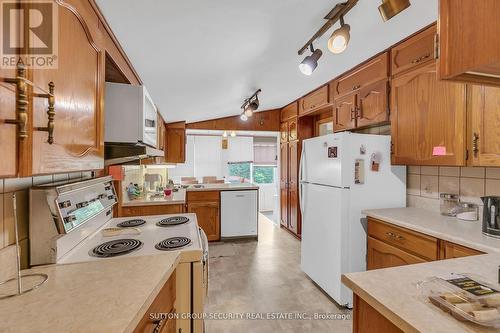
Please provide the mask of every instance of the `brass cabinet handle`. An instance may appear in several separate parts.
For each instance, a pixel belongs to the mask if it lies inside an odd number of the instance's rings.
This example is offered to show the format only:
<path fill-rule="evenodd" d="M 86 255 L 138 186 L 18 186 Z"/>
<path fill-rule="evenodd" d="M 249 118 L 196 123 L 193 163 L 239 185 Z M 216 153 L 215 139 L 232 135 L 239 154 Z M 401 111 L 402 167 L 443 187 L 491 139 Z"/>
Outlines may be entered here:
<path fill-rule="evenodd" d="M 477 133 L 473 133 L 472 140 L 472 149 L 475 157 L 477 155 L 479 151 L 479 135 Z"/>
<path fill-rule="evenodd" d="M 16 119 L 8 119 L 4 120 L 4 123 L 11 124 L 16 124 L 18 129 L 17 134 L 18 138 L 22 140 L 28 137 L 27 129 L 28 115 L 27 111 L 28 107 L 28 97 L 27 90 L 28 84 L 26 80 L 26 71 L 23 66 L 19 66 L 17 70 L 17 78 L 5 78 L 1 80 L 7 83 L 14 84 L 16 87 Z"/>
<path fill-rule="evenodd" d="M 48 138 L 47 142 L 50 144 L 53 144 L 54 140 L 55 113 L 55 94 L 54 96 L 55 89 L 55 85 L 52 81 L 48 84 L 49 88 L 49 93 L 45 94 L 34 94 L 34 96 L 42 98 L 46 98 L 48 101 L 48 106 L 47 110 L 48 122 L 46 127 L 35 127 L 35 130 L 40 131 L 44 131 L 48 132 Z"/>
<path fill-rule="evenodd" d="M 356 90 L 360 88 L 362 86 L 360 85 L 356 85 L 352 87 L 352 90 Z"/>
<path fill-rule="evenodd" d="M 430 57 L 430 54 L 425 54 L 427 55 L 424 55 L 418 58 L 413 59 L 411 62 L 414 64 L 420 63 L 422 61 Z"/>
<path fill-rule="evenodd" d="M 351 109 L 351 111 L 350 120 L 353 121 L 356 119 L 356 109 Z"/>
<path fill-rule="evenodd" d="M 162 320 L 156 322 L 154 327 L 153 328 L 152 333 L 159 333 L 162 328 L 164 323 L 165 323 L 166 319 L 167 318 L 165 318 L 161 319 Z"/>

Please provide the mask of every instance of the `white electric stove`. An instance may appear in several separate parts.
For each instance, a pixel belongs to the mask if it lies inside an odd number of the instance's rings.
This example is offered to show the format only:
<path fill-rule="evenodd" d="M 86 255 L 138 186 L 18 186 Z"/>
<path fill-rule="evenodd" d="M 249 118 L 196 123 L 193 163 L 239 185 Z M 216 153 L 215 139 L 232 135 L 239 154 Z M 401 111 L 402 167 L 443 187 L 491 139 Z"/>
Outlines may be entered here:
<path fill-rule="evenodd" d="M 125 257 L 159 255 L 167 251 L 178 251 L 180 255 L 180 263 L 176 269 L 176 309 L 179 314 L 197 314 L 197 316 L 184 316 L 176 321 L 177 332 L 203 332 L 203 320 L 192 319 L 193 317 L 200 318 L 204 310 L 204 303 L 208 290 L 208 243 L 205 233 L 198 227 L 196 214 L 185 214 L 113 218 L 113 206 L 118 202 L 112 179 L 108 176 L 69 184 L 59 184 L 33 187 L 30 191 L 30 265 L 57 264 L 69 264 L 100 260 L 114 260 Z"/>

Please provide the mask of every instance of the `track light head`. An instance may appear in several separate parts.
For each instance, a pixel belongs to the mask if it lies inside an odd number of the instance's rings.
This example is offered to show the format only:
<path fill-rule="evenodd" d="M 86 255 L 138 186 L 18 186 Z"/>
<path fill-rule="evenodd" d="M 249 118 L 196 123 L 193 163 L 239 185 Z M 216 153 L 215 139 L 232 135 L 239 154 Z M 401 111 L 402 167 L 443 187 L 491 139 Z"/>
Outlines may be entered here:
<path fill-rule="evenodd" d="M 253 115 L 253 110 L 249 107 L 247 107 L 244 112 L 244 115 L 248 118 L 252 117 Z"/>
<path fill-rule="evenodd" d="M 247 121 L 248 119 L 248 117 L 244 114 L 246 113 L 242 113 L 240 116 L 240 119 L 243 121 Z"/>
<path fill-rule="evenodd" d="M 314 49 L 312 44 L 311 43 L 310 47 L 312 54 L 305 57 L 303 61 L 299 64 L 299 68 L 302 73 L 306 75 L 311 75 L 316 68 L 318 64 L 318 60 L 320 59 L 322 55 L 322 51 L 319 49 Z"/>
<path fill-rule="evenodd" d="M 257 95 L 256 98 L 248 104 L 248 108 L 253 111 L 256 111 L 258 109 L 259 105 L 259 101 Z"/>
<path fill-rule="evenodd" d="M 398 14 L 402 11 L 411 6 L 411 4 L 409 0 L 382 0 L 382 3 L 378 8 L 384 22 L 389 20 L 393 17 Z"/>
<path fill-rule="evenodd" d="M 328 41 L 328 48 L 332 53 L 337 54 L 342 53 L 346 49 L 350 39 L 350 26 L 344 23 L 343 17 L 340 17 L 340 22 L 341 26 L 333 32 L 331 36 Z"/>

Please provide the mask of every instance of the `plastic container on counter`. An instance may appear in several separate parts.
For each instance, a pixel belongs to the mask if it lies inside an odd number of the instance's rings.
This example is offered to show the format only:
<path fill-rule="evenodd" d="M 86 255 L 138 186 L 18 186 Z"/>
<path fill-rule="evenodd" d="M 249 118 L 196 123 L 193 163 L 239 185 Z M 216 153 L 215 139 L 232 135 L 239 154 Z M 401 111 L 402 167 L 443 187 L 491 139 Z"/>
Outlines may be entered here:
<path fill-rule="evenodd" d="M 423 299 L 429 302 L 435 306 L 448 313 L 456 319 L 460 321 L 471 322 L 485 327 L 500 328 L 500 285 L 486 282 L 479 276 L 467 273 L 461 274 L 452 274 L 446 277 L 432 277 L 417 284 L 421 291 Z"/>
<path fill-rule="evenodd" d="M 440 196 L 440 211 L 442 215 L 449 216 L 456 216 L 458 208 L 459 200 L 459 196 L 455 194 L 447 193 L 441 193 Z"/>

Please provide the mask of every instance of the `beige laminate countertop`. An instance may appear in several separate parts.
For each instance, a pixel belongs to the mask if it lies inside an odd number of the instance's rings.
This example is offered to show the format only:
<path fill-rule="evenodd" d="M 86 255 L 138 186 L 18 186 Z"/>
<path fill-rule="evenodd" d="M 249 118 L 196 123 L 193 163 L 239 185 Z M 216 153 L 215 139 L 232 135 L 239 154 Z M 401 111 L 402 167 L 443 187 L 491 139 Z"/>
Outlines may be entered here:
<path fill-rule="evenodd" d="M 371 210 L 364 210 L 362 214 L 378 219 L 406 228 L 474 249 L 487 253 L 500 253 L 500 239 L 489 237 L 482 234 L 482 225 L 480 221 L 465 221 L 452 217 L 443 216 L 439 213 L 433 212 L 418 208 L 409 207 L 407 208 L 379 209 Z"/>
<path fill-rule="evenodd" d="M 38 267 L 22 273 L 45 273 L 50 277 L 44 284 L 34 291 L 12 298 L 0 300 L 0 332 L 24 333 L 41 332 L 63 333 L 71 332 L 116 333 L 133 331 L 179 262 L 179 252 L 175 251 L 151 256 L 107 259 L 83 263 Z"/>
<path fill-rule="evenodd" d="M 152 197 L 148 196 L 144 198 L 129 200 L 124 196 L 122 204 L 122 207 L 140 206 L 159 205 L 182 204 L 186 203 L 186 192 L 213 191 L 232 191 L 253 190 L 257 190 L 260 188 L 256 185 L 251 183 L 227 183 L 223 184 L 199 184 L 203 187 L 197 188 L 191 185 L 185 189 L 180 189 L 176 192 L 173 192 L 171 196 L 167 197 Z"/>
<path fill-rule="evenodd" d="M 451 273 L 473 273 L 481 276 L 484 280 L 494 282 L 498 281 L 498 269 L 500 262 L 500 254 L 488 254 L 476 256 L 389 268 L 363 272 L 349 273 L 342 276 L 342 282 L 385 317 L 405 332 L 446 333 L 469 332 L 498 332 L 498 330 L 489 330 L 477 325 L 462 323 L 433 305 L 422 295 L 417 287 L 417 283 L 433 276 L 445 276 Z"/>

